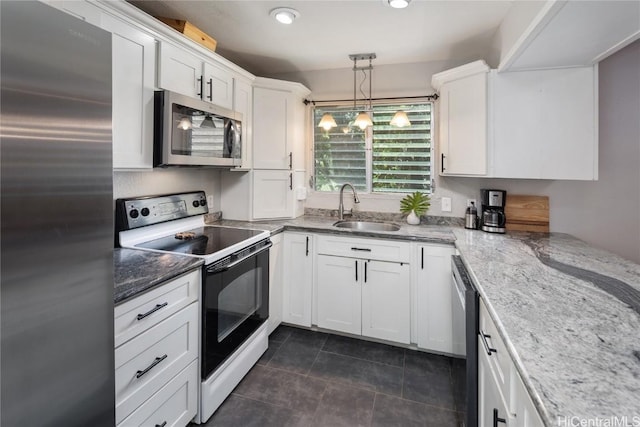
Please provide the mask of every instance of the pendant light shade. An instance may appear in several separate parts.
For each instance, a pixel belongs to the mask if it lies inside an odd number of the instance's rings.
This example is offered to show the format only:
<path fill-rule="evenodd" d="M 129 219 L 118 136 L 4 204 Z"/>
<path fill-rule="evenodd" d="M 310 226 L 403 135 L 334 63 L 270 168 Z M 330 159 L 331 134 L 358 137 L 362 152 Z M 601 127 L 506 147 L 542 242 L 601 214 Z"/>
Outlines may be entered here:
<path fill-rule="evenodd" d="M 366 129 L 369 126 L 373 126 L 373 123 L 370 117 L 365 111 L 361 111 L 356 118 L 354 122 L 354 125 L 359 127 L 362 130 Z"/>
<path fill-rule="evenodd" d="M 325 113 L 322 117 L 318 125 L 317 126 L 322 128 L 326 131 L 330 130 L 332 128 L 337 127 L 337 124 L 331 114 L 327 113 Z"/>
<path fill-rule="evenodd" d="M 407 115 L 403 110 L 398 110 L 395 114 L 391 121 L 390 120 L 390 125 L 401 127 L 409 126 L 412 124 L 411 123 Z"/>

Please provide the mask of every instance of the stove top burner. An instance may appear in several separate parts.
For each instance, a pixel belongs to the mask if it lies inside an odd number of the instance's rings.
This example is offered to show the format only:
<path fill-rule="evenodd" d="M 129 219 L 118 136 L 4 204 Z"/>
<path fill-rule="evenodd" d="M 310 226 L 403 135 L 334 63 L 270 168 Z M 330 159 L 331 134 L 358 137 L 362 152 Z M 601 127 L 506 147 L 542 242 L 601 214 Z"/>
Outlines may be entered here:
<path fill-rule="evenodd" d="M 137 247 L 142 248 L 173 252 L 191 255 L 205 256 L 212 254 L 248 239 L 262 233 L 261 231 L 217 226 L 205 226 L 138 244 Z"/>

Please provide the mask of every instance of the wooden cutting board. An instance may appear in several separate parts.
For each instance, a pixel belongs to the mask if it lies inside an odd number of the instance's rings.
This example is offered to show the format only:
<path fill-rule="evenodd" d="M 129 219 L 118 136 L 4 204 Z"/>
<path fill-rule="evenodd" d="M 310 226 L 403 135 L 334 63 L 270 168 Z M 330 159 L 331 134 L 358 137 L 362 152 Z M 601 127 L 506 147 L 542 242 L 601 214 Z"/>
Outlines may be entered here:
<path fill-rule="evenodd" d="M 548 196 L 539 196 L 515 195 L 507 194 L 505 209 L 506 221 L 506 231 L 522 231 L 549 232 L 549 200 Z"/>

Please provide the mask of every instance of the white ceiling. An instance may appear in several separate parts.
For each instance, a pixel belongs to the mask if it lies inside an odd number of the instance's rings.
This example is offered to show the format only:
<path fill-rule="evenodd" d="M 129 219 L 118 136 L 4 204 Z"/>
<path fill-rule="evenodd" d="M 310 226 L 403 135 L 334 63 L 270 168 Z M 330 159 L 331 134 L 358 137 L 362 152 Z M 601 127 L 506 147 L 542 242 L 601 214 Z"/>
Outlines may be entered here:
<path fill-rule="evenodd" d="M 217 53 L 257 75 L 268 76 L 291 72 L 344 68 L 353 66 L 348 54 L 374 52 L 377 56 L 374 65 L 434 61 L 453 61 L 485 57 L 488 53 L 493 36 L 514 0 L 491 1 L 477 0 L 413 0 L 406 9 L 391 9 L 384 0 L 356 0 L 352 1 L 312 0 L 253 1 L 249 0 L 130 0 L 131 3 L 149 14 L 187 20 L 217 40 Z M 268 15 L 275 7 L 293 7 L 302 15 L 291 25 L 280 24 Z"/>

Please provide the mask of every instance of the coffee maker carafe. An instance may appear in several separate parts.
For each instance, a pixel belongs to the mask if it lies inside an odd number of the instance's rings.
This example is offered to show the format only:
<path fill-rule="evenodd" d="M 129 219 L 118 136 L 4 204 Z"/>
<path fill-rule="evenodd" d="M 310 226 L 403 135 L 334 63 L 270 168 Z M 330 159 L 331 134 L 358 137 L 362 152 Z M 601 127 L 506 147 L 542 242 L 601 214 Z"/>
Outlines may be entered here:
<path fill-rule="evenodd" d="M 485 189 L 481 189 L 481 230 L 492 233 L 505 233 L 505 227 L 506 219 L 504 210 L 506 199 L 506 191 L 502 190 Z"/>

